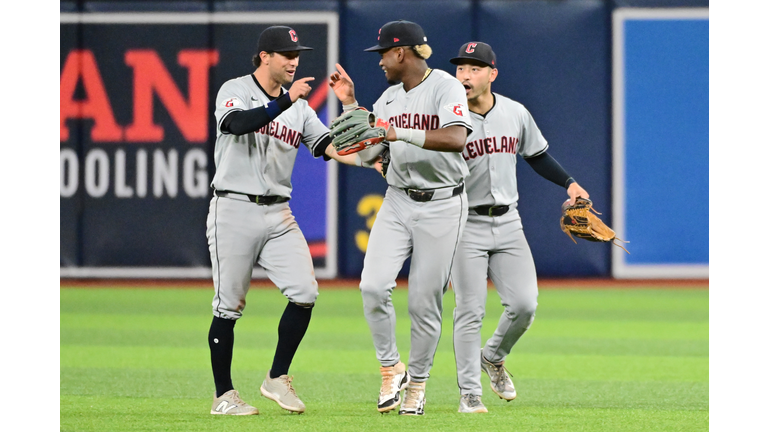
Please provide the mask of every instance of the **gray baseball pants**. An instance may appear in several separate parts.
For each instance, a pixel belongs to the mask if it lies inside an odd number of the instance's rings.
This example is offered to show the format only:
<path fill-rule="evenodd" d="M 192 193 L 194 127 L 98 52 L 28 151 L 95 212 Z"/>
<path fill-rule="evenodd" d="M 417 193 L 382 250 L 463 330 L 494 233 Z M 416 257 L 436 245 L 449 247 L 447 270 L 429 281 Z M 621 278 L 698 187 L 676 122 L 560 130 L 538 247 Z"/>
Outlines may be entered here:
<path fill-rule="evenodd" d="M 250 202 L 246 196 L 232 194 L 227 197 L 214 196 L 210 203 L 206 231 L 211 259 L 215 293 L 212 304 L 214 317 L 238 320 L 246 304 L 246 298 L 251 282 L 253 267 L 256 262 L 264 268 L 269 278 L 289 301 L 299 304 L 313 304 L 318 296 L 318 286 L 315 278 L 312 260 L 306 240 L 298 226 L 287 202 L 270 205 L 260 205 Z"/>
<path fill-rule="evenodd" d="M 462 395 L 471 394 L 482 395 L 480 357 L 482 320 L 484 316 L 487 296 L 487 280 L 489 276 L 496 288 L 505 309 L 500 318 L 496 329 L 483 348 L 483 354 L 488 361 L 495 362 L 504 361 L 514 345 L 532 324 L 537 306 L 538 289 L 535 266 L 529 246 L 524 235 L 521 221 L 517 210 L 511 210 L 504 215 L 492 217 L 477 214 L 471 211 L 457 252 L 452 274 L 452 285 L 455 292 L 456 307 L 454 311 L 454 347 L 459 386 Z"/>
<path fill-rule="evenodd" d="M 399 188 L 389 187 L 372 228 L 365 257 L 360 286 L 366 319 L 372 335 L 377 357 L 382 366 L 391 366 L 400 361 L 395 332 L 396 317 L 391 298 L 398 274 L 407 258 L 411 257 L 408 285 L 408 311 L 411 321 L 411 348 L 408 368 L 414 382 L 426 381 L 432 366 L 442 327 L 442 299 L 448 285 L 455 253 L 467 216 L 467 201 L 466 192 L 446 199 L 424 202 L 414 201 Z"/>

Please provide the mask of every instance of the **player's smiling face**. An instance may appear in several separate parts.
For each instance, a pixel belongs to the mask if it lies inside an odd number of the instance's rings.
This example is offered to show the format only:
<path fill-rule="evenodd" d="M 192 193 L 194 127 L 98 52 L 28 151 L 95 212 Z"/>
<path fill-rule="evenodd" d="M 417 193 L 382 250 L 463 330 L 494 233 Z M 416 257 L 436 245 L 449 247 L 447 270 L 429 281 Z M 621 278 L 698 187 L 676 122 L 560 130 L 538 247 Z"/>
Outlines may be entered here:
<path fill-rule="evenodd" d="M 479 97 L 490 93 L 490 85 L 495 79 L 497 75 L 497 70 L 481 63 L 468 61 L 457 65 L 456 72 L 456 77 L 464 86 L 468 100 L 475 100 Z"/>
<path fill-rule="evenodd" d="M 289 52 L 276 52 L 271 55 L 268 64 L 270 76 L 273 80 L 281 85 L 289 84 L 293 82 L 299 62 L 299 51 L 291 51 Z"/>
<path fill-rule="evenodd" d="M 385 77 L 390 85 L 398 84 L 401 80 L 400 66 L 399 57 L 402 52 L 402 47 L 396 47 L 385 50 L 379 52 L 381 58 L 379 65 L 385 73 Z"/>

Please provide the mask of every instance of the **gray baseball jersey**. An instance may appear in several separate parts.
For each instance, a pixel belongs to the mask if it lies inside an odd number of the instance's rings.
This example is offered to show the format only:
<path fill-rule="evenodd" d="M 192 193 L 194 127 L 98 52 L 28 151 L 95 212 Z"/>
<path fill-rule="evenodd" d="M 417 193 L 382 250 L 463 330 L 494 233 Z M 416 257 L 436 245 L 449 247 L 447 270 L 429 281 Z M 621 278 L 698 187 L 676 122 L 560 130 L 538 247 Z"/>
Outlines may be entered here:
<path fill-rule="evenodd" d="M 516 170 L 517 155 L 524 157 L 533 157 L 548 150 L 548 144 L 528 110 L 520 103 L 498 94 L 494 93 L 495 104 L 485 116 L 470 111 L 474 130 L 468 137 L 463 156 L 472 174 L 467 180 L 467 188 L 470 207 L 485 205 L 497 206 L 506 205 L 516 208 L 518 197 Z"/>
<path fill-rule="evenodd" d="M 422 382 L 428 378 L 441 332 L 442 317 L 442 297 L 448 285 L 453 257 L 467 217 L 467 205 L 463 182 L 469 171 L 460 153 L 429 151 L 404 142 L 397 141 L 390 144 L 391 162 L 386 176 L 389 187 L 372 229 L 365 257 L 360 286 L 363 299 L 365 315 L 371 331 L 378 359 L 382 366 L 394 366 L 400 359 L 395 336 L 395 312 L 390 296 L 396 285 L 396 278 L 407 257 L 412 257 L 408 283 L 408 310 L 411 320 L 411 349 L 408 368 L 414 382 Z M 464 89 L 458 80 L 443 71 L 434 70 L 418 85 L 406 93 L 401 84 L 390 87 L 372 107 L 376 115 L 399 127 L 429 130 L 457 125 L 471 129 Z M 431 190 L 431 199 L 417 202 L 404 188 Z"/>
<path fill-rule="evenodd" d="M 275 195 L 290 197 L 291 187 L 291 176 L 299 144 L 303 143 L 314 154 L 315 147 L 329 131 L 327 127 L 319 120 L 315 112 L 304 99 L 298 99 L 291 107 L 258 131 L 239 136 L 221 132 L 221 123 L 226 116 L 233 111 L 251 109 L 265 105 L 271 100 L 256 83 L 253 74 L 229 80 L 223 84 L 216 98 L 217 137 L 214 156 L 216 171 L 211 185 L 217 190 L 227 190 L 256 195 Z"/>
<path fill-rule="evenodd" d="M 464 126 L 471 131 L 471 126 L 464 88 L 455 77 L 441 70 L 433 70 L 426 79 L 408 92 L 404 91 L 402 84 L 395 85 L 386 90 L 373 106 L 373 111 L 378 117 L 388 121 L 394 126 L 398 127 L 430 130 L 456 125 Z M 391 160 L 386 178 L 389 185 L 400 188 L 431 189 L 459 185 L 469 173 L 467 165 L 459 153 L 430 151 L 402 141 L 394 141 L 389 144 Z"/>
<path fill-rule="evenodd" d="M 518 194 L 516 176 L 516 156 L 532 157 L 546 151 L 548 145 L 527 109 L 520 103 L 494 93 L 495 104 L 485 116 L 472 112 L 473 132 L 469 137 L 463 154 L 471 173 L 467 181 L 470 211 L 452 271 L 452 281 L 457 305 L 454 311 L 454 346 L 459 386 L 462 394 L 482 395 L 480 357 L 482 320 L 484 316 L 487 296 L 487 282 L 489 275 L 496 288 L 505 309 L 493 334 L 482 349 L 485 358 L 493 362 L 503 362 L 514 345 L 532 323 L 537 305 L 538 291 L 534 261 L 525 237 L 517 208 Z M 487 207 L 478 212 L 477 206 L 510 206 L 505 214 L 490 217 Z"/>
<path fill-rule="evenodd" d="M 250 283 L 254 262 L 262 266 L 271 280 L 291 302 L 302 304 L 314 303 L 318 293 L 311 257 L 307 243 L 293 216 L 286 198 L 291 198 L 291 175 L 299 146 L 302 142 L 314 154 L 315 147 L 329 132 L 305 100 L 300 99 L 269 123 L 257 131 L 238 136 L 220 131 L 225 117 L 233 111 L 251 109 L 267 104 L 270 100 L 257 83 L 253 74 L 226 81 L 221 87 L 216 99 L 217 138 L 214 152 L 216 169 L 211 185 L 218 191 L 229 191 L 221 195 L 217 192 L 211 200 L 207 222 L 207 235 L 212 264 L 215 293 L 213 301 L 213 314 L 219 318 L 237 319 L 241 316 Z M 255 196 L 284 197 L 275 203 L 265 206 L 252 201 Z"/>

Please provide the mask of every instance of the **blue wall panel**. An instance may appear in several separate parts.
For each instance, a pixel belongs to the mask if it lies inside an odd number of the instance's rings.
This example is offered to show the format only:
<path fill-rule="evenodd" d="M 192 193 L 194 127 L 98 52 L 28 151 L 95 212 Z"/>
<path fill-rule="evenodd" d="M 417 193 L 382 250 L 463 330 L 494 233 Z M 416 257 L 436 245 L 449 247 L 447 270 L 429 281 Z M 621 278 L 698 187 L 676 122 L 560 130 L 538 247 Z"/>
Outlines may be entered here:
<path fill-rule="evenodd" d="M 578 1 L 480 1 L 478 17 L 478 39 L 491 44 L 498 57 L 499 76 L 492 86 L 493 90 L 520 102 L 528 108 L 550 145 L 549 153 L 587 190 L 606 222 L 610 224 L 610 81 L 609 12 L 601 0 Z M 609 272 L 610 245 L 580 241 L 576 245 L 559 229 L 560 206 L 567 197 L 564 189 L 542 178 L 519 157 L 518 177 L 520 194 L 519 208 L 526 234 L 534 256 L 538 273 L 545 276 L 606 276 Z"/>
<path fill-rule="evenodd" d="M 626 237 L 639 239 L 632 246 L 632 254 L 624 258 L 627 264 L 708 264 L 709 260 L 709 127 L 709 21 L 705 19 L 690 20 L 629 20 L 625 22 L 626 168 Z"/>

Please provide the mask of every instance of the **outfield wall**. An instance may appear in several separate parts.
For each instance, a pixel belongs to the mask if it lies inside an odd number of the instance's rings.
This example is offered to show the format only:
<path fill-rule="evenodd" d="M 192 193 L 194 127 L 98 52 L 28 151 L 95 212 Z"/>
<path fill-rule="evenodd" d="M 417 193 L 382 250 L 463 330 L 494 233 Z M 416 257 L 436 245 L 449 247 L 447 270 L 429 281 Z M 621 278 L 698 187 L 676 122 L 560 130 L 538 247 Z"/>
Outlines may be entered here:
<path fill-rule="evenodd" d="M 708 98 L 702 96 L 702 80 L 708 85 L 708 30 L 707 1 L 568 0 L 564 1 L 462 1 L 351 0 L 345 1 L 186 1 L 152 2 L 109 1 L 61 2 L 61 276 L 66 277 L 210 277 L 210 264 L 204 232 L 213 168 L 214 121 L 211 102 L 224 80 L 252 72 L 250 61 L 259 32 L 269 24 L 287 24 L 297 29 L 303 43 L 316 49 L 302 56 L 299 76 L 316 76 L 309 102 L 327 123 L 341 108 L 323 81 L 338 60 L 354 79 L 359 103 L 369 107 L 386 87 L 375 54 L 361 51 L 374 43 L 378 28 L 387 21 L 404 18 L 422 24 L 434 51 L 429 66 L 453 72 L 449 60 L 466 40 L 490 42 L 498 56 L 499 76 L 492 89 L 526 105 L 550 144 L 550 152 L 588 191 L 605 221 L 618 228 L 633 256 L 607 244 L 573 242 L 559 230 L 558 218 L 565 191 L 540 177 L 519 161 L 520 211 L 540 277 L 707 277 L 708 269 L 708 185 Z M 291 206 L 309 243 L 319 278 L 359 277 L 368 234 L 387 186 L 377 172 L 313 160 L 305 149 L 299 149 Z M 696 11 L 700 25 L 691 33 L 677 26 L 633 32 L 635 45 L 617 45 L 617 17 L 639 7 L 648 12 L 662 6 L 678 6 L 664 11 Z M 617 99 L 617 94 L 634 94 L 649 82 L 630 80 L 617 87 L 617 71 L 628 66 L 616 50 L 628 46 L 641 77 L 661 73 L 650 85 L 671 85 L 673 96 Z M 663 195 L 657 231 L 649 232 L 635 216 L 648 197 Z M 696 69 L 657 67 L 671 64 L 663 57 L 645 58 L 642 51 L 657 52 L 652 44 L 671 39 L 681 43 L 663 45 L 669 59 L 698 55 L 681 63 Z M 690 164 L 674 157 L 680 155 L 694 155 Z M 687 240 L 672 241 L 681 231 Z M 683 98 L 689 105 L 673 104 Z M 697 230 L 687 226 L 695 219 Z"/>

